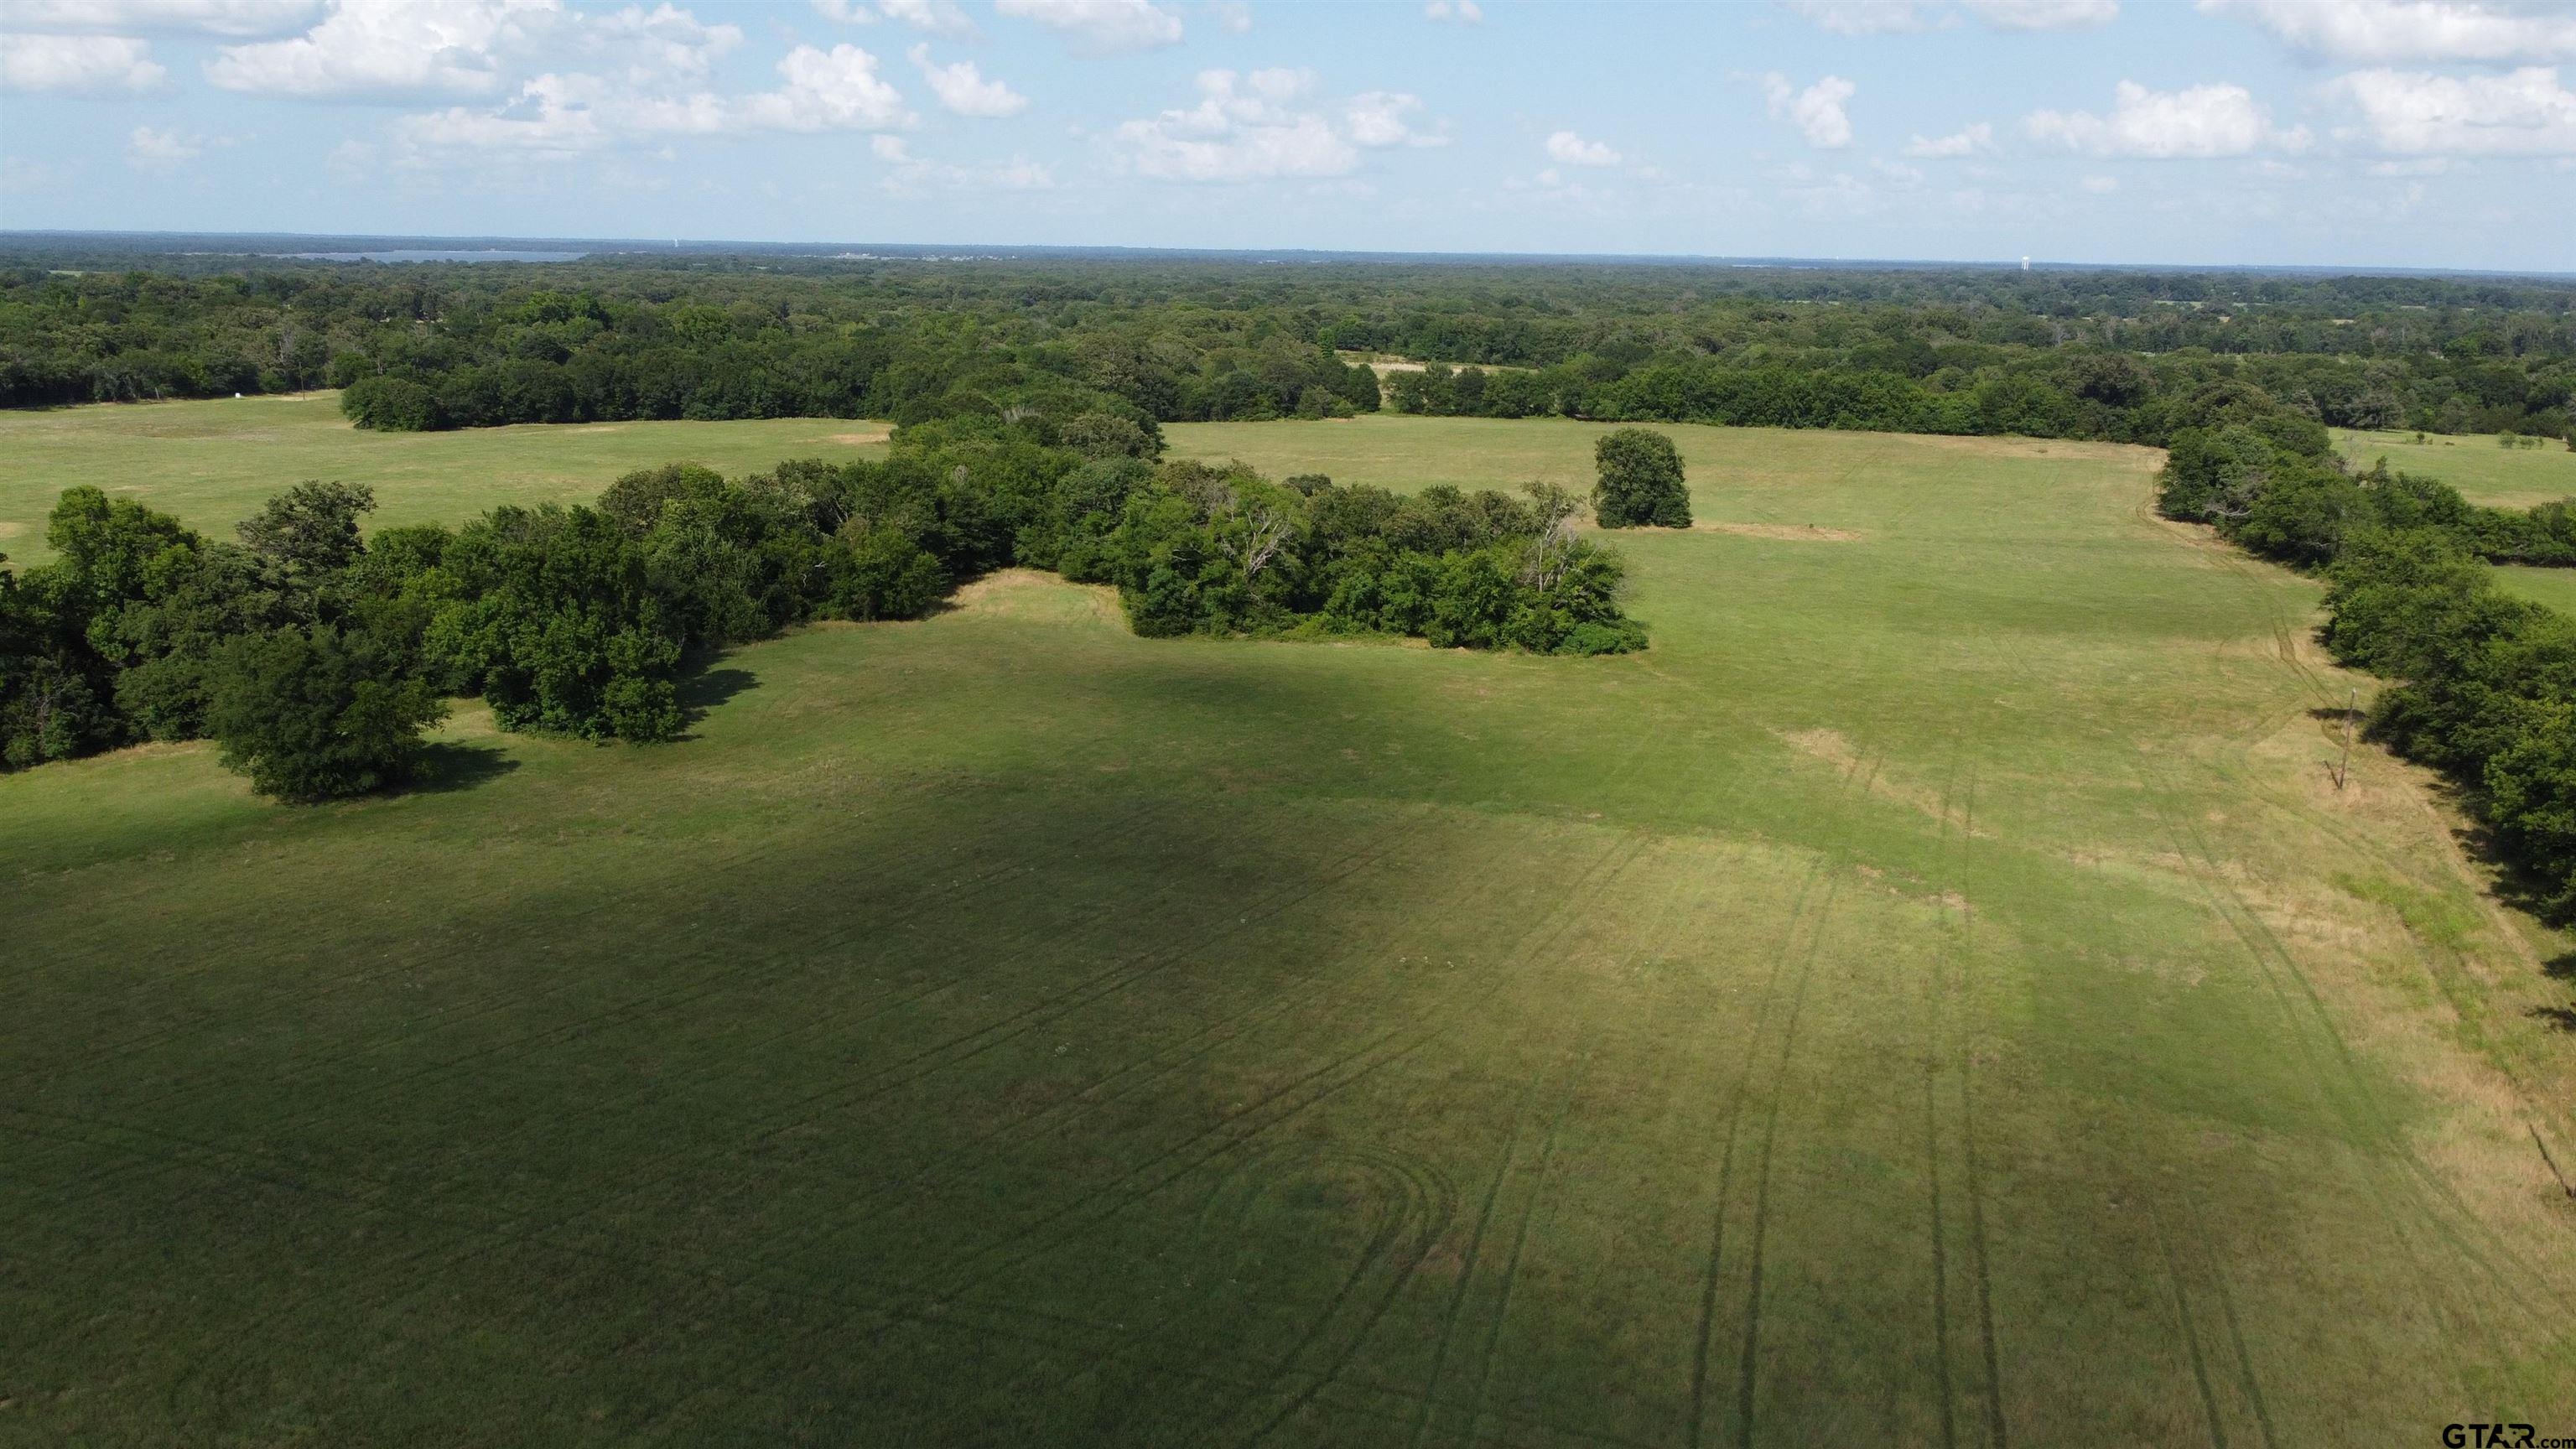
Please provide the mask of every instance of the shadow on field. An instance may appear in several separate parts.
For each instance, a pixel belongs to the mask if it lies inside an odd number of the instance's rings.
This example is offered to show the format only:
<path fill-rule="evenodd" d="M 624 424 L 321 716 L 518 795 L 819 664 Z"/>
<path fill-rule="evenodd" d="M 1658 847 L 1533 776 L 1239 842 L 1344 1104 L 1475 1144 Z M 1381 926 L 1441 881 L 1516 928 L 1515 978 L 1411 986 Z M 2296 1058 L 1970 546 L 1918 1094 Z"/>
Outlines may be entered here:
<path fill-rule="evenodd" d="M 731 667 L 717 667 L 708 669 L 685 680 L 680 685 L 677 698 L 683 713 L 684 729 L 693 729 L 713 710 L 741 694 L 758 687 L 759 679 L 749 671 Z"/>
<path fill-rule="evenodd" d="M 439 742 L 425 745 L 408 793 L 445 793 L 474 788 L 499 778 L 520 768 L 520 762 L 499 749 L 451 742 Z"/>

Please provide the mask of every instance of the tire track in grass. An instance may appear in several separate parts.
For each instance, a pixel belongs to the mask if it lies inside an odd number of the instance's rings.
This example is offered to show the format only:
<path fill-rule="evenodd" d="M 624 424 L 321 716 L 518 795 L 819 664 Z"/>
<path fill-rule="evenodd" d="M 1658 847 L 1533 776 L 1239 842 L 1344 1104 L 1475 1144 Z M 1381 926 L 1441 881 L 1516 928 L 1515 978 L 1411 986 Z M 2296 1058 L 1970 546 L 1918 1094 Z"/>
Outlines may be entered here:
<path fill-rule="evenodd" d="M 1070 1227 L 1057 1230 L 1049 1239 L 1028 1244 L 1016 1256 L 975 1269 L 976 1258 L 996 1250 L 992 1247 L 971 1251 L 947 1271 L 966 1273 L 966 1281 L 946 1292 L 962 1293 L 970 1290 L 976 1281 L 984 1281 L 1068 1240 L 1094 1223 L 1102 1221 L 1246 1145 L 1335 1092 L 1389 1061 L 1408 1054 L 1447 1030 L 1452 1023 L 1448 1020 L 1431 1020 L 1426 1029 L 1413 1035 L 1398 1051 L 1322 1091 L 1313 1094 L 1272 1119 L 1255 1124 L 1251 1130 L 1223 1143 L 1109 1203 L 1105 1210 L 1078 1201 L 1023 1230 L 1023 1239 L 1088 1207 L 1092 1209 Z M 1582 918 L 1572 905 L 1595 894 L 1624 871 L 1649 843 L 1641 831 L 1622 836 L 1585 868 L 1584 874 L 1559 895 L 1557 908 L 1550 913 L 1550 918 L 1533 928 L 1524 945 L 1514 951 L 1517 966 L 1497 975 L 1508 975 L 1511 969 L 1523 969 L 1543 958 L 1548 949 Z M 1102 1192 L 1113 1192 L 1163 1165 L 1211 1135 L 1263 1110 L 1277 1097 L 1303 1083 L 1292 1083 L 1290 1087 L 1248 1110 L 1142 1163 Z M 1347 1351 L 1352 1354 L 1364 1343 L 1367 1331 L 1384 1312 L 1403 1285 L 1399 1282 L 1351 1339 Z M 1508 989 L 1509 981 L 1501 980 L 1462 1011 L 1447 1014 L 1451 1017 L 1478 1015 L 1483 1005 Z M 1428 1244 L 1403 1272 L 1408 1278 L 1429 1250 Z M 1388 1033 L 1379 1043 L 1391 1040 L 1402 1033 Z M 1329 1374 L 1317 1380 L 1318 1385 L 1331 1382 Z M 1355 1053 L 1343 1058 L 1344 1064 L 1357 1058 Z M 1286 1375 L 1287 1368 L 1271 1380 Z M 1378 1042 L 1361 1050 L 1373 1050 Z M 1334 1070 L 1332 1065 L 1318 1071 Z"/>
<path fill-rule="evenodd" d="M 1993 1309 L 1992 1278 L 1974 1101 L 1975 1048 L 1972 1035 L 1963 1041 L 1959 1069 L 1963 1148 L 1989 1436 L 1991 1449 L 2006 1449 L 2008 1441 L 2001 1389 L 2000 1359 Z M 1973 1008 L 1978 959 L 1974 933 L 1975 907 L 1966 889 L 1971 877 L 1979 764 L 1972 756 L 1959 838 L 1959 858 L 1961 954 L 1959 974 L 1963 1003 Z"/>
<path fill-rule="evenodd" d="M 2142 761 L 2138 768 L 2141 798 L 2183 867 L 2186 879 L 2198 889 L 2209 911 L 2234 935 L 2259 984 L 2271 994 L 2292 1045 L 2302 1061 L 2302 1080 L 2311 1086 L 2321 1109 L 2373 1141 L 2381 1136 L 2356 1114 L 2344 1093 L 2334 1089 L 2310 1037 L 2309 1024 L 2296 1012 L 2272 964 L 2228 905 L 2245 910 L 2242 901 L 2218 882 L 2215 866 L 2194 850 L 2174 816 L 2159 803 L 2158 786 Z M 2417 1300 L 2437 1322 L 2444 1321 L 2443 1301 L 2432 1288 L 2438 1281 L 2409 1235 L 2376 1165 L 2365 1157 L 2352 1164 L 2351 1171 L 2376 1204 L 2373 1220 L 2382 1226 L 2417 1280 Z M 2454 1385 L 2464 1384 L 2462 1364 L 2447 1332 L 2433 1334 L 2437 1349 L 2448 1363 Z M 2492 1335 L 2473 1308 L 2470 1316 L 2493 1345 Z"/>
<path fill-rule="evenodd" d="M 1738 1445 L 1751 1446 L 1754 1437 L 1771 1165 L 1797 1031 L 1822 943 L 1843 878 L 1838 869 L 1828 878 L 1826 896 L 1808 926 L 1809 937 L 1784 1024 L 1779 1060 L 1772 1078 L 1757 1165 L 1749 1275 L 1737 1398 Z"/>
<path fill-rule="evenodd" d="M 1533 1224 L 1544 1201 L 1562 1126 L 1588 1073 L 1595 1047 L 1588 1043 L 1567 1071 L 1566 1081 L 1544 1137 L 1532 1180 L 1522 1200 L 1478 1360 L 1475 1387 L 1470 1396 L 1470 1416 L 1460 1442 L 1472 1444 L 1489 1403 L 1501 1338 L 1508 1321 L 1519 1269 Z M 1681 924 L 1695 917 L 1717 891 L 1717 873 L 1708 870 L 1699 875 L 1687 909 L 1679 905 L 1683 898 L 1679 892 L 1664 895 L 1664 908 L 1651 933 L 1640 933 L 1639 945 L 1628 954 L 1631 961 L 1645 957 L 1649 938 L 1659 955 L 1677 937 Z M 1451 1310 L 1451 1325 L 1443 1325 L 1443 1350 L 1480 1255 L 1471 1248 Z M 1418 1446 L 1430 1423 L 1430 1403 L 1437 1394 L 1437 1369 L 1425 1387 L 1425 1414 L 1414 1441 Z"/>
<path fill-rule="evenodd" d="M 1696 1449 L 1704 1440 L 1709 1382 L 1724 1253 L 1726 1219 L 1732 1195 L 1733 1170 L 1744 1104 L 1761 1041 L 1768 1026 L 1782 976 L 1818 881 L 1833 870 L 1829 855 L 1818 849 L 1790 907 L 1778 948 L 1771 953 L 1771 970 L 1767 975 L 1728 1102 L 1717 1187 L 1714 1195 L 1710 1244 L 1703 1277 L 1690 1388 L 1686 1443 Z M 1856 758 L 1843 777 L 1844 791 L 1868 761 Z"/>
<path fill-rule="evenodd" d="M 2202 1218 L 2195 1198 L 2187 1192 L 2183 1197 L 2194 1240 L 2199 1243 L 2220 1302 L 2224 1322 L 2238 1370 L 2240 1389 L 2254 1416 L 2265 1449 L 2273 1449 L 2277 1442 L 2268 1406 L 2243 1333 L 2228 1275 Z"/>
<path fill-rule="evenodd" d="M 1526 1083 L 1518 1098 L 1499 1163 L 1485 1193 L 1462 1258 L 1462 1268 L 1444 1314 L 1409 1444 L 1420 1449 L 1433 1421 L 1438 1392 L 1446 1361 L 1503 1187 L 1508 1180 L 1533 1098 L 1538 1094 L 1539 1078 Z"/>
<path fill-rule="evenodd" d="M 953 1297 L 1058 1245 L 1093 1222 L 1104 1220 L 1204 1165 L 1236 1151 L 1355 1082 L 1412 1053 L 1450 1029 L 1453 1021 L 1425 1012 L 1421 1018 L 1375 1036 L 1352 1051 L 1270 1093 L 1252 1107 L 1138 1163 L 1087 1200 L 1077 1200 L 1020 1229 L 1015 1243 L 990 1245 L 930 1271 L 960 1276 L 959 1281 L 933 1291 L 922 1276 L 913 1286 L 938 1298 Z M 1474 1016 L 1511 985 L 1506 978 L 1567 932 L 1579 917 L 1569 908 L 1560 908 L 1539 944 L 1514 954 L 1525 958 L 1497 973 L 1497 981 L 1447 1017 Z M 1645 845 L 1643 834 L 1631 833 L 1614 842 L 1565 895 L 1569 901 L 1599 890 L 1589 880 L 1597 873 L 1605 883 L 1623 872 Z M 1167 1165 L 1216 1136 L 1225 1139 L 1173 1170 L 1164 1171 Z M 978 1268 L 977 1260 L 1008 1247 L 1017 1251 Z"/>
<path fill-rule="evenodd" d="M 2438 1236 L 2527 1309 L 2533 1306 L 2524 1294 L 2532 1283 L 2563 1312 L 2572 1302 L 2465 1205 L 2449 1187 L 2434 1176 L 2386 1115 L 2378 1111 L 2357 1057 L 2341 1033 L 2313 982 L 2241 893 L 2225 882 L 2204 834 L 2185 816 L 2181 823 L 2198 855 L 2215 905 L 2223 897 L 2221 913 L 2261 969 L 2287 1017 L 2304 1017 L 2313 1035 L 2322 1038 L 2333 1059 L 2330 1064 L 2308 1057 L 2322 1079 L 2331 1074 L 2341 1085 L 2326 1097 L 2350 1126 L 2390 1156 L 2400 1174 L 2400 1186 Z M 2462 1239 L 2453 1215 L 2477 1232 L 2517 1270 L 2512 1276 L 2500 1270 L 2487 1255 Z M 2298 988 L 2296 998 L 2279 985 L 2283 977 Z M 2327 1065 L 2340 1069 L 2328 1075 Z"/>
<path fill-rule="evenodd" d="M 1305 886 L 1275 893 L 1209 938 L 1154 950 L 1085 978 L 1065 991 L 960 1034 L 943 1039 L 876 1070 L 780 1105 L 745 1126 L 767 1125 L 731 1145 L 705 1153 L 684 1149 L 665 1154 L 653 1164 L 653 1175 L 574 1206 L 527 1232 L 546 1232 L 611 1205 L 667 1185 L 671 1165 L 710 1157 L 737 1156 L 811 1122 L 825 1104 L 845 1110 L 978 1056 L 1169 967 L 1188 949 L 1232 938 L 1258 920 L 1264 923 L 1392 854 L 1408 831 L 1400 825 L 1390 827 L 1328 874 Z M 1428 806 L 1410 813 L 1408 821 L 1430 812 Z"/>
<path fill-rule="evenodd" d="M 2228 1449 L 2228 1440 L 2210 1377 L 2209 1368 L 2192 1311 L 2189 1295 L 2164 1220 L 2163 1211 L 2154 1188 L 2139 1184 L 2141 1196 L 2145 1199 L 2157 1246 L 2162 1259 L 2172 1309 L 2180 1327 L 2203 1414 L 2206 1430 L 2214 1449 Z"/>
<path fill-rule="evenodd" d="M 1269 1022 L 1336 994 L 1341 968 L 1377 947 L 1374 938 L 1362 937 L 1327 964 L 1293 976 L 1260 994 L 1257 1002 L 1093 1080 L 1075 1098 L 1000 1124 L 968 1140 L 950 1154 L 903 1180 L 881 1183 L 851 1202 L 852 1208 L 862 1208 L 925 1186 L 937 1186 L 972 1174 L 992 1150 L 1029 1139 L 1051 1126 L 1069 1124 L 1152 1087 Z M 1450 895 L 1440 908 L 1419 918 L 1426 925 L 1435 926 L 1456 914 L 1461 905 L 1509 888 L 1507 882 L 1493 875 L 1464 874 L 1465 886 Z M 1196 1047 L 1102 1096 L 1100 1091 L 1193 1042 Z M 831 1229 L 828 1237 L 838 1237 L 878 1219 L 880 1212 L 865 1211 Z M 1382 1000 L 1401 994 L 1403 984 L 1389 977 L 1373 999 Z"/>
<path fill-rule="evenodd" d="M 1532 1225 L 1548 1181 L 1562 1125 L 1591 1059 L 1589 1047 L 1569 1068 L 1564 1091 L 1543 1138 L 1532 1181 L 1517 1221 L 1498 1283 L 1495 1306 L 1488 1321 L 1473 1388 L 1467 1399 L 1468 1420 L 1460 1442 L 1472 1446 L 1482 1420 L 1489 1411 L 1494 1367 Z M 1419 1445 L 1431 1421 L 1431 1409 L 1437 1386 L 1437 1374 L 1426 1388 L 1423 1413 L 1414 1442 Z M 1459 1296 L 1463 1301 L 1466 1279 L 1463 1273 Z"/>
<path fill-rule="evenodd" d="M 1931 955 L 1925 998 L 1923 1109 L 1933 1283 L 1932 1298 L 1936 1372 L 1942 1449 L 1955 1449 L 1957 1440 L 1954 1385 L 1949 1346 L 1948 1271 L 1941 1181 L 1942 1163 L 1938 1109 L 1938 1068 L 1944 1053 L 1942 998 L 1946 980 L 1946 956 L 1952 945 L 1946 928 Z M 1936 858 L 1948 857 L 1951 807 L 1958 771 L 1958 743 L 1954 737 L 1949 772 L 1945 775 L 1939 810 Z"/>

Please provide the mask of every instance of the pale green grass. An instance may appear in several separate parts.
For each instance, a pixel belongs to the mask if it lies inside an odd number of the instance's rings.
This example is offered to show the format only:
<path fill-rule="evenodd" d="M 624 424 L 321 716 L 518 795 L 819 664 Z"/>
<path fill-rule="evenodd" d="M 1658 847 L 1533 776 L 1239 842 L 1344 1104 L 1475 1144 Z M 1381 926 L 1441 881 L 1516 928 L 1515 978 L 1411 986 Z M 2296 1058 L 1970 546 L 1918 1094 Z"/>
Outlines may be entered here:
<path fill-rule="evenodd" d="M 383 434 L 357 430 L 341 417 L 336 393 L 0 412 L 0 550 L 22 565 L 45 558 L 44 520 L 62 489 L 86 483 L 175 514 L 199 531 L 224 539 L 271 494 L 306 478 L 372 485 L 379 503 L 371 528 L 425 521 L 460 521 L 497 504 L 590 501 L 619 473 L 672 461 L 700 462 L 730 475 L 759 470 L 791 457 L 848 458 L 873 450 L 886 425 L 835 419 L 529 426 L 422 434 Z"/>
<path fill-rule="evenodd" d="M 2576 496 L 2576 455 L 2561 440 L 2544 439 L 2538 448 L 2504 449 L 2493 435 L 2448 436 L 2427 434 L 2425 443 L 2417 444 L 2413 432 L 2367 432 L 2335 430 L 2336 443 L 2346 458 L 2365 469 L 2384 456 L 2394 470 L 2437 478 L 2458 488 L 2469 500 L 2498 507 L 2522 508 Z"/>
<path fill-rule="evenodd" d="M 2507 566 L 2496 569 L 2497 580 L 2507 592 L 2576 615 L 2576 569 Z"/>
<path fill-rule="evenodd" d="M 700 689 L 694 739 L 644 750 L 499 736 L 470 708 L 450 729 L 439 789 L 315 810 L 260 804 L 197 746 L 141 750 L 0 778 L 0 1437 L 31 1443 L 1457 1445 L 2318 1445 L 2434 1442 L 2448 1421 L 2543 1417 L 2576 1398 L 2576 1217 L 2529 1135 L 2576 1163 L 2576 1040 L 2534 1013 L 2569 996 L 2539 961 L 2566 948 L 2490 904 L 2417 775 L 2365 749 L 2344 792 L 2325 776 L 2347 683 L 2306 645 L 2317 588 L 2148 515 L 2150 454 L 2111 448 L 1678 428 L 1703 519 L 1840 528 L 1846 543 L 1677 532 L 1623 538 L 1653 650 L 1594 662 L 1385 647 L 1137 640 L 1098 592 L 1015 574 L 922 624 L 818 627 L 728 656 Z M 1366 482 L 1494 484 L 1587 464 L 1578 426 L 1387 420 L 1174 430 L 1178 447 Z"/>

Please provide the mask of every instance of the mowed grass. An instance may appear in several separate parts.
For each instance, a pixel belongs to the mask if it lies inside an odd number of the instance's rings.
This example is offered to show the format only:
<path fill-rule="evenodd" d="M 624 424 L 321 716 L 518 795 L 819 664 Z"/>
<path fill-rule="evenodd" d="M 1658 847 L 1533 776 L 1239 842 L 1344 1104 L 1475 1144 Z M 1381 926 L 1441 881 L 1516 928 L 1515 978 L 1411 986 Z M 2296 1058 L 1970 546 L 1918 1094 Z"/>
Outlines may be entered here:
<path fill-rule="evenodd" d="M 730 476 L 766 469 L 786 457 L 861 457 L 882 445 L 886 424 L 840 419 L 538 425 L 406 435 L 358 431 L 341 415 L 336 393 L 0 412 L 0 550 L 21 566 L 48 557 L 43 523 L 63 489 L 86 483 L 171 513 L 205 534 L 225 539 L 272 494 L 304 478 L 369 484 L 378 498 L 370 528 L 428 521 L 458 522 L 495 505 L 588 502 L 621 473 L 673 461 L 700 462 Z"/>
<path fill-rule="evenodd" d="M 2557 940 L 2491 904 L 2420 775 L 2364 749 L 2343 792 L 2326 776 L 2348 683 L 2306 644 L 2317 589 L 2148 515 L 2150 454 L 2108 447 L 1678 428 L 1703 519 L 1838 529 L 1847 542 L 1700 532 L 1625 537 L 1651 652 L 1588 662 L 1402 648 L 1134 639 L 1099 591 L 1005 574 L 922 624 L 817 627 L 730 655 L 698 686 L 692 739 L 638 750 L 496 735 L 470 707 L 446 731 L 437 789 L 314 810 L 258 803 L 199 746 L 151 748 L 1 778 L 0 1436 L 45 1443 L 1607 1444 L 2381 1444 L 2576 1403 L 2576 1212 L 2533 1144 L 2576 1166 L 2576 1052 Z M 1175 430 L 1177 447 L 1359 480 L 1507 485 L 1589 456 L 1575 425 L 1391 420 Z"/>
<path fill-rule="evenodd" d="M 2515 566 L 2499 566 L 2495 571 L 2496 578 L 2506 592 L 2576 615 L 2576 569 Z"/>
<path fill-rule="evenodd" d="M 2523 508 L 2576 496 L 2576 454 L 2560 439 L 2542 439 L 2540 447 L 2505 449 L 2494 435 L 2427 435 L 2420 445 L 2411 431 L 2366 432 L 2338 429 L 2333 432 L 2338 448 L 2356 467 L 2368 468 L 2384 456 L 2393 470 L 2437 478 L 2458 488 L 2470 501 L 2505 508 Z"/>

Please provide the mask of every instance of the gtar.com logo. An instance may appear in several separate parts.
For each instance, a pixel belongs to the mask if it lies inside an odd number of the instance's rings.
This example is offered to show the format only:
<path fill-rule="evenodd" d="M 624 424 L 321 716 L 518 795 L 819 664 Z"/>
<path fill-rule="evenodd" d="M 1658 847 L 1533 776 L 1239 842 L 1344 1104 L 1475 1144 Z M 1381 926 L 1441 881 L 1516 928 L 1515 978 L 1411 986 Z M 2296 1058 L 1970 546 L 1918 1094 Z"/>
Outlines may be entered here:
<path fill-rule="evenodd" d="M 2536 1444 L 2535 1427 L 2529 1424 L 2483 1423 L 2451 1423 L 2443 1429 L 2442 1442 L 2448 1449 L 2533 1449 Z"/>

